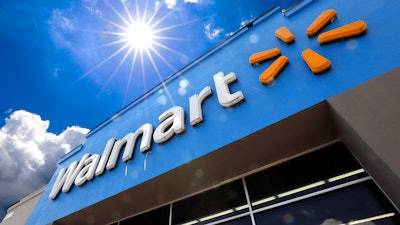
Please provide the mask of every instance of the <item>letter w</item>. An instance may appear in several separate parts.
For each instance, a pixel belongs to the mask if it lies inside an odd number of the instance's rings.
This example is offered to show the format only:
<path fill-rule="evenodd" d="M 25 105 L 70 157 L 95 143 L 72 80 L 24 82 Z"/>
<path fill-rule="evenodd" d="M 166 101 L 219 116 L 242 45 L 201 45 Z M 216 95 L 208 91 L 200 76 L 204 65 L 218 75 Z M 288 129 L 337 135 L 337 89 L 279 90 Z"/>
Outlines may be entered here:
<path fill-rule="evenodd" d="M 50 193 L 49 198 L 53 200 L 55 199 L 61 190 L 66 193 L 70 190 L 72 186 L 77 175 L 82 168 L 86 159 L 91 155 L 89 154 L 85 154 L 82 158 L 80 162 L 75 161 L 71 163 L 68 169 L 64 168 L 60 171 L 55 182 L 53 187 Z"/>

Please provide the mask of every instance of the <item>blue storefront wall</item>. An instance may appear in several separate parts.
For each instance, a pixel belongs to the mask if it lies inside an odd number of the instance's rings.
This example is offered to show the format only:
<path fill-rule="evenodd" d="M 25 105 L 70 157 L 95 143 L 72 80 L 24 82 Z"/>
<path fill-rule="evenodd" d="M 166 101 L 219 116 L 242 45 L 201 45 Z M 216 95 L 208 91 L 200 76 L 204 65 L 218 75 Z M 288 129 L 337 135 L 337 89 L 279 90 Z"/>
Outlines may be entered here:
<path fill-rule="evenodd" d="M 277 8 L 258 21 L 251 27 L 230 38 L 223 46 L 202 57 L 155 89 L 122 110 L 90 133 L 84 146 L 64 157 L 26 224 L 47 224 L 149 180 L 235 141 L 346 90 L 399 66 L 400 34 L 400 2 L 396 0 L 373 0 L 367 1 L 355 0 L 320 1 L 305 1 L 285 15 Z M 159 124 L 158 117 L 173 106 L 181 106 L 185 112 L 186 131 L 161 144 L 152 142 L 151 151 L 146 154 L 141 153 L 137 146 L 132 160 L 128 163 L 122 162 L 122 152 L 116 167 L 80 186 L 73 186 L 68 193 L 61 192 L 56 199 L 50 200 L 49 195 L 60 170 L 67 167 L 74 161 L 79 161 L 85 153 L 101 155 L 107 142 L 111 138 L 120 139 L 130 132 L 135 132 L 142 124 L 151 123 L 155 129 Z M 338 18 L 323 30 L 329 30 L 359 20 L 365 21 L 368 27 L 365 35 L 347 40 L 320 46 L 316 37 L 312 38 L 307 37 L 305 30 L 317 16 L 326 9 L 335 9 Z M 289 63 L 271 86 L 260 83 L 258 77 L 274 60 L 255 66 L 249 65 L 249 56 L 254 53 L 276 47 L 281 50 L 281 54 L 288 57 Z M 213 76 L 220 72 L 226 75 L 232 72 L 236 74 L 237 81 L 229 85 L 231 94 L 240 90 L 246 100 L 232 107 L 226 108 L 219 105 Z M 189 124 L 189 98 L 208 86 L 212 89 L 213 94 L 204 101 L 203 108 L 204 122 L 194 127 Z M 302 59 L 301 52 L 309 47 L 330 60 L 332 65 L 329 71 L 321 75 L 314 75 Z M 273 33 L 282 26 L 289 28 L 296 38 L 294 44 L 288 45 L 277 39 Z M 265 144 L 268 150 L 268 139 Z"/>

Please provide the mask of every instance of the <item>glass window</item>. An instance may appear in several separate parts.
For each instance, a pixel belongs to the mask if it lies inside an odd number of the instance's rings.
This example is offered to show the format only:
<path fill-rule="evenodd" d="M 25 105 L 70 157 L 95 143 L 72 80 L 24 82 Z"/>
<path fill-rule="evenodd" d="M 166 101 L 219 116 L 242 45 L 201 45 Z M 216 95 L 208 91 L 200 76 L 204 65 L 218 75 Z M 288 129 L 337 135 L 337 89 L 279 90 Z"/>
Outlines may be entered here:
<path fill-rule="evenodd" d="M 359 178 L 366 177 L 367 175 L 360 165 L 342 143 L 336 143 L 325 148 L 294 159 L 282 164 L 249 176 L 245 178 L 251 202 L 254 209 L 270 205 L 330 187 Z"/>
<path fill-rule="evenodd" d="M 216 223 L 219 225 L 252 225 L 251 219 L 250 216 L 245 216 L 247 217 L 244 217 L 234 220 L 223 223 L 224 222 L 220 223 Z"/>
<path fill-rule="evenodd" d="M 377 186 L 372 179 L 342 143 L 336 143 L 331 145 L 246 177 L 179 201 L 172 203 L 172 212 L 170 217 L 170 205 L 121 221 L 120 225 L 156 225 L 168 224 L 171 219 L 171 224 L 187 225 L 212 224 L 227 225 L 253 225 L 252 218 L 254 216 L 255 225 L 267 224 L 280 225 L 305 224 L 326 225 L 391 225 L 400 224 L 400 218 L 396 209 Z M 249 210 L 248 198 L 253 210 Z"/>
<path fill-rule="evenodd" d="M 126 219 L 120 222 L 120 225 L 169 225 L 169 221 L 170 207 L 169 205 L 162 207 L 140 215 Z"/>
<path fill-rule="evenodd" d="M 241 179 L 233 182 L 191 197 L 177 202 L 173 204 L 173 209 L 172 224 L 183 224 L 208 223 L 215 220 L 216 218 L 220 219 L 236 215 L 248 210 L 246 197 Z"/>
<path fill-rule="evenodd" d="M 358 184 L 317 196 L 280 207 L 265 211 L 255 214 L 255 219 L 257 224 L 272 224 L 276 225 L 299 224 L 345 225 L 349 224 L 378 225 L 391 225 L 400 224 L 399 218 L 395 216 L 396 211 L 389 203 L 371 180 Z"/>

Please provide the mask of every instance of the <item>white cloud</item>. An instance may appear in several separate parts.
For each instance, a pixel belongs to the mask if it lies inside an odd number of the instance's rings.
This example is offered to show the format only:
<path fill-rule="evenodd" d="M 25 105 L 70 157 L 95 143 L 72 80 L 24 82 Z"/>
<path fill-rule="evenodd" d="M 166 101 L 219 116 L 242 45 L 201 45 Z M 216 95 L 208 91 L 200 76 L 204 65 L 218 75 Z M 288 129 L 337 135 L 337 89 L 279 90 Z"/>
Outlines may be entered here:
<path fill-rule="evenodd" d="M 167 8 L 172 9 L 176 6 L 177 2 L 177 0 L 164 0 L 164 2 L 167 7 Z M 184 0 L 184 3 L 199 3 L 199 0 Z"/>
<path fill-rule="evenodd" d="M 219 37 L 220 33 L 224 31 L 223 30 L 222 28 L 212 28 L 211 23 L 207 23 L 209 24 L 206 24 L 204 28 L 205 28 L 205 33 L 207 37 L 211 40 L 213 40 L 218 37 Z"/>
<path fill-rule="evenodd" d="M 72 19 L 68 18 L 67 11 L 58 9 L 54 9 L 52 15 L 52 17 L 49 23 L 58 28 L 60 28 L 63 30 L 72 30 L 74 29 L 74 25 L 71 20 Z"/>
<path fill-rule="evenodd" d="M 9 114 L 13 111 L 12 110 L 11 108 L 7 110 L 3 113 L 5 114 Z"/>
<path fill-rule="evenodd" d="M 174 7 L 176 4 L 176 0 L 165 0 L 165 3 L 169 9 L 175 8 Z"/>
<path fill-rule="evenodd" d="M 72 19 L 71 18 L 70 13 L 71 15 L 71 9 L 69 10 L 61 10 L 57 8 L 53 10 L 52 15 L 49 21 L 48 22 L 50 29 L 52 38 L 57 47 L 69 49 L 73 49 L 72 44 L 66 36 L 71 33 L 75 32 L 75 26 Z"/>
<path fill-rule="evenodd" d="M 98 0 L 83 0 L 83 6 L 89 13 L 101 16 L 103 14 L 99 7 L 98 6 Z M 124 3 L 128 0 L 121 0 L 122 3 Z"/>
<path fill-rule="evenodd" d="M 13 112 L 5 121 L 5 125 L 0 130 L 0 207 L 6 207 L 42 186 L 46 184 L 56 168 L 58 160 L 66 153 L 84 142 L 86 135 L 90 130 L 76 126 L 69 127 L 59 135 L 46 131 L 51 123 L 47 120 L 42 120 L 40 116 L 23 110 Z"/>

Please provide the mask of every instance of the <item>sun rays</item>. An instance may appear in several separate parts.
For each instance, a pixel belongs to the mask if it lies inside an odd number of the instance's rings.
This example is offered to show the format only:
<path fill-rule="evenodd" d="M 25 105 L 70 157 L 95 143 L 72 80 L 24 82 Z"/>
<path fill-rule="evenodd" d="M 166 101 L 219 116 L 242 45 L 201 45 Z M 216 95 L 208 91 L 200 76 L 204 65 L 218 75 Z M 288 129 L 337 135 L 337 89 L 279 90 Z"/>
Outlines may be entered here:
<path fill-rule="evenodd" d="M 104 48 L 106 53 L 94 66 L 81 76 L 81 79 L 88 76 L 94 76 L 96 71 L 101 68 L 110 66 L 113 68 L 107 76 L 107 80 L 102 87 L 103 92 L 116 77 L 122 74 L 126 80 L 124 99 L 125 102 L 132 83 L 141 80 L 143 89 L 149 88 L 147 82 L 149 74 L 155 75 L 157 80 L 156 84 L 161 82 L 166 78 L 165 71 L 159 68 L 168 68 L 168 75 L 177 71 L 169 57 L 165 56 L 166 52 L 177 57 L 188 58 L 185 54 L 168 44 L 172 41 L 189 41 L 185 38 L 168 36 L 169 31 L 188 24 L 198 21 L 197 20 L 171 25 L 165 22 L 174 11 L 167 12 L 161 9 L 163 6 L 161 2 L 150 5 L 148 0 L 144 3 L 136 0 L 131 2 L 123 1 L 116 3 L 105 2 L 110 11 L 110 15 L 106 15 L 99 17 L 104 23 L 105 29 L 94 31 L 99 35 L 107 36 L 106 41 L 92 48 L 92 51 L 98 51 Z"/>

